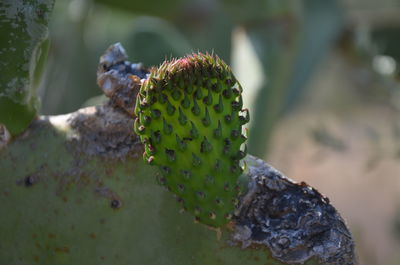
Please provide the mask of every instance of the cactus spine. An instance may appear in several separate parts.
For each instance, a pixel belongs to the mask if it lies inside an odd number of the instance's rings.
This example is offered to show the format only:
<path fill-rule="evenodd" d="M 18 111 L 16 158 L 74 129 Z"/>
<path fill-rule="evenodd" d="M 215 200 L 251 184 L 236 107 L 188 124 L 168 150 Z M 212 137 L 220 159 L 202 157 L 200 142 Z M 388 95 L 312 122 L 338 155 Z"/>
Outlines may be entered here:
<path fill-rule="evenodd" d="M 159 166 L 161 173 L 160 184 L 164 185 L 176 195 L 184 210 L 191 212 L 199 222 L 215 227 L 219 227 L 227 223 L 231 218 L 240 190 L 236 180 L 243 171 L 239 162 L 245 155 L 245 151 L 240 149 L 246 138 L 242 133 L 242 125 L 248 122 L 248 110 L 242 110 L 241 87 L 227 65 L 217 56 L 198 53 L 179 59 L 164 62 L 158 69 L 152 69 L 149 78 L 142 84 L 136 103 L 135 113 L 137 117 L 135 121 L 135 131 L 140 137 L 145 146 L 144 158 L 149 164 Z"/>

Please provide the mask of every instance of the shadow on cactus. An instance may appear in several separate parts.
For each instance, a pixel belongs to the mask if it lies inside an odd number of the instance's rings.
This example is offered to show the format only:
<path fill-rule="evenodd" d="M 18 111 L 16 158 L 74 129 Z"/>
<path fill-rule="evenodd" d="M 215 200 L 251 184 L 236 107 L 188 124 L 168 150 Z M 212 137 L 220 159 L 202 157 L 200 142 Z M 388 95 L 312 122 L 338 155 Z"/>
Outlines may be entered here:
<path fill-rule="evenodd" d="M 164 62 L 160 67 L 151 71 L 149 77 L 142 85 L 137 98 L 135 112 L 137 116 L 135 123 L 135 131 L 140 137 L 145 146 L 144 158 L 149 164 L 158 166 L 161 172 L 160 184 L 164 185 L 177 196 L 177 200 L 182 204 L 182 209 L 191 212 L 197 221 L 210 226 L 219 227 L 230 221 L 237 202 L 237 197 L 242 192 L 237 180 L 243 171 L 239 161 L 247 155 L 245 149 L 240 149 L 246 138 L 242 133 L 242 126 L 249 121 L 249 115 L 247 110 L 242 110 L 242 89 L 229 68 L 221 59 L 214 55 L 197 53 L 183 58 Z"/>

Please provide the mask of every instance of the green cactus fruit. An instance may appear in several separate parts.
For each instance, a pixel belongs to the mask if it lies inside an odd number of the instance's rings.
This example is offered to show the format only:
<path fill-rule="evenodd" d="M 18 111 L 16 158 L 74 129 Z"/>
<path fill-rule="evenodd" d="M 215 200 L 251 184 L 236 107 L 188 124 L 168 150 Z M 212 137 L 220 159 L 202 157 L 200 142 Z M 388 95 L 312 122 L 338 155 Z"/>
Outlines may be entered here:
<path fill-rule="evenodd" d="M 230 221 L 240 190 L 237 180 L 243 170 L 239 163 L 247 151 L 240 149 L 246 138 L 242 133 L 242 125 L 248 122 L 248 110 L 242 110 L 241 87 L 228 66 L 217 56 L 199 53 L 182 58 L 164 62 L 158 69 L 153 69 L 148 78 L 141 87 L 136 103 L 135 113 L 137 117 L 135 121 L 135 131 L 140 137 L 145 146 L 144 158 L 149 164 L 158 166 L 161 171 L 160 183 L 165 186 L 176 195 L 184 210 L 191 212 L 200 223 L 215 227 L 219 227 Z"/>

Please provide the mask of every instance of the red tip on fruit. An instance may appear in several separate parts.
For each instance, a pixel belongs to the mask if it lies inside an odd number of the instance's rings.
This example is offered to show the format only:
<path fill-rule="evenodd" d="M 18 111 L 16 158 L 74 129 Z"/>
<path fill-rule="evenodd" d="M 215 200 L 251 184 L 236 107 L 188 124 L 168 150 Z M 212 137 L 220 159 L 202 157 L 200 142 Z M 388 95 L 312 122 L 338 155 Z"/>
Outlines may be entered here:
<path fill-rule="evenodd" d="M 189 68 L 190 64 L 190 62 L 188 58 L 187 57 L 183 57 L 185 58 L 178 59 L 177 64 L 179 64 L 181 68 L 185 69 L 188 68 Z"/>

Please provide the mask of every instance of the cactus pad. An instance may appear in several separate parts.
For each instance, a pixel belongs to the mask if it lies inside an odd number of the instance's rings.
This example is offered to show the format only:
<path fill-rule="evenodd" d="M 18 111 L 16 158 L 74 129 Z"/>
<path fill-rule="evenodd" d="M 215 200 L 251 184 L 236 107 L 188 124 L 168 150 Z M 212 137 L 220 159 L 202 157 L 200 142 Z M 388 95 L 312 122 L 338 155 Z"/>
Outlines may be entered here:
<path fill-rule="evenodd" d="M 137 98 L 135 112 L 137 116 L 135 123 L 135 131 L 140 137 L 145 146 L 144 158 L 149 164 L 158 166 L 162 174 L 158 181 L 175 194 L 183 209 L 193 213 L 198 221 L 204 224 L 216 227 L 222 226 L 230 220 L 236 203 L 236 199 L 240 191 L 237 180 L 242 171 L 239 161 L 245 156 L 245 150 L 240 149 L 246 138 L 242 134 L 242 125 L 248 122 L 249 116 L 247 110 L 242 110 L 241 86 L 236 80 L 228 66 L 217 56 L 199 53 L 182 58 L 164 62 L 158 69 L 153 69 L 148 79 L 143 83 Z"/>

